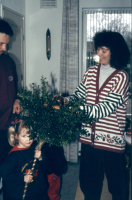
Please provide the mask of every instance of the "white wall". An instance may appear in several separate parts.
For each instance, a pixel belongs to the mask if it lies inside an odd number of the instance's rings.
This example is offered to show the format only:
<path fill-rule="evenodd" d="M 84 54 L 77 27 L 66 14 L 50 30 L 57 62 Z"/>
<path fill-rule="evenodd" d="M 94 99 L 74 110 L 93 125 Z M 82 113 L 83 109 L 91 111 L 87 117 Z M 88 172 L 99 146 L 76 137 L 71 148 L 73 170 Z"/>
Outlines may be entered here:
<path fill-rule="evenodd" d="M 47 78 L 47 80 L 50 84 L 50 73 L 52 72 L 55 76 L 57 78 L 57 82 L 56 86 L 59 90 L 60 68 L 60 62 L 61 40 L 62 17 L 63 7 L 63 0 L 57 0 L 57 8 L 51 9 L 40 9 L 40 0 L 0 0 L 0 5 L 2 4 L 7 7 L 21 14 L 26 16 L 25 22 L 26 30 L 26 82 L 27 86 L 33 82 L 40 83 L 40 79 L 42 75 Z M 95 7 L 99 8 L 106 7 L 131 7 L 131 0 L 79 0 L 79 77 L 81 81 L 81 64 L 82 60 L 81 56 L 82 46 L 82 8 L 87 7 Z M 49 27 L 51 34 L 51 59 L 48 61 L 46 57 L 46 32 Z M 1 15 L 1 9 L 0 12 Z"/>
<path fill-rule="evenodd" d="M 80 82 L 82 78 L 81 74 L 82 58 L 82 9 L 85 8 L 102 8 L 117 7 L 117 8 L 124 7 L 131 7 L 131 0 L 79 0 L 79 80 Z"/>
<path fill-rule="evenodd" d="M 40 79 L 42 75 L 47 78 L 47 80 L 50 84 L 50 76 L 51 72 L 54 74 L 57 79 L 56 87 L 59 88 L 60 66 L 60 55 L 61 37 L 62 17 L 62 13 L 63 1 L 61 0 L 57 0 L 57 8 L 48 9 L 44 9 L 40 8 L 40 0 L 27 0 L 25 1 L 26 13 L 26 21 L 25 19 L 26 25 L 26 75 L 26 84 L 28 87 L 30 83 L 34 82 L 38 84 L 40 83 Z M 50 60 L 47 59 L 46 54 L 46 32 L 49 27 L 51 34 L 51 56 Z"/>
<path fill-rule="evenodd" d="M 0 4 L 1 4 L 13 10 L 14 11 L 15 11 L 23 15 L 25 15 L 25 0 L 0 0 Z M 0 11 L 0 16 L 1 14 L 1 9 Z"/>
<path fill-rule="evenodd" d="M 25 0 L 26 13 L 25 11 L 26 17 L 26 73 L 26 82 L 27 86 L 33 82 L 40 83 L 40 79 L 42 75 L 47 78 L 47 80 L 50 84 L 50 74 L 51 72 L 56 75 L 57 81 L 56 87 L 59 88 L 60 70 L 60 62 L 61 40 L 62 19 L 63 5 L 63 0 L 57 0 L 57 8 L 51 9 L 40 9 L 40 0 Z M 106 7 L 131 7 L 131 0 L 79 0 L 79 78 L 81 81 L 81 65 L 82 57 L 81 59 L 82 43 L 82 8 L 87 7 L 95 7 L 99 8 Z M 46 57 L 46 32 L 49 27 L 51 34 L 51 59 L 48 61 Z"/>

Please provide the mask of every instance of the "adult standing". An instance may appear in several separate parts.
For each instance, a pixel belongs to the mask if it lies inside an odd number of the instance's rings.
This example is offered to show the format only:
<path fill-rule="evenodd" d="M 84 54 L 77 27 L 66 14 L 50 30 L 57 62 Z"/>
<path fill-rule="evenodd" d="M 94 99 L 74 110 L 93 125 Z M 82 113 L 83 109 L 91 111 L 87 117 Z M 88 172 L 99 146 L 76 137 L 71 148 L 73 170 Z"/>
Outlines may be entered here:
<path fill-rule="evenodd" d="M 128 47 L 123 37 L 120 33 L 116 32 L 108 31 L 103 31 L 95 34 L 94 39 L 94 43 L 95 49 L 99 58 L 99 65 L 92 66 L 88 68 L 84 75 L 83 79 L 81 83 L 77 88 L 73 96 L 79 98 L 83 98 L 85 102 L 85 106 L 81 108 L 86 110 L 86 115 L 90 118 L 97 118 L 100 120 L 97 122 L 93 122 L 92 126 L 88 125 L 83 128 L 87 131 L 86 135 L 80 136 L 80 141 L 82 144 L 81 150 L 80 171 L 80 186 L 86 200 L 99 200 L 101 196 L 102 189 L 104 176 L 104 171 L 108 182 L 108 187 L 109 191 L 112 195 L 112 200 L 126 200 L 126 178 L 125 155 L 124 156 L 126 142 L 124 132 L 125 134 L 126 114 L 126 107 L 129 95 L 128 89 L 129 85 L 129 78 L 127 73 L 125 72 L 124 67 L 126 67 L 130 57 L 130 52 Z M 64 102 L 67 103 L 68 99 L 64 98 Z"/>
<path fill-rule="evenodd" d="M 12 120 L 13 121 L 15 117 L 16 112 L 18 115 L 20 112 L 20 107 L 19 103 L 20 101 L 17 97 L 17 80 L 18 80 L 17 76 L 16 67 L 15 63 L 11 57 L 5 53 L 7 49 L 7 45 L 10 41 L 10 37 L 13 36 L 13 31 L 9 24 L 5 21 L 2 19 L 0 19 L 0 165 L 2 164 L 8 153 L 10 149 L 8 142 L 7 136 L 8 128 Z"/>

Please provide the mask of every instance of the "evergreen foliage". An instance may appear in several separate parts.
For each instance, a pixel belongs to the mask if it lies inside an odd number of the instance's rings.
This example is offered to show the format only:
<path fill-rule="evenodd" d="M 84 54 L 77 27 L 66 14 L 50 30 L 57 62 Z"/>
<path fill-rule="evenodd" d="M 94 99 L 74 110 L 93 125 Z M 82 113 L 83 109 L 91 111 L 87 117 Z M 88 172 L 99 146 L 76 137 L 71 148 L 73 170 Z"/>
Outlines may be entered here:
<path fill-rule="evenodd" d="M 70 98 L 69 103 L 65 105 L 61 104 L 60 103 L 57 107 L 58 102 L 56 97 L 53 102 L 49 97 L 49 92 L 47 91 L 47 87 L 48 83 L 46 81 L 42 76 L 41 81 L 41 85 L 39 86 L 35 85 L 37 84 L 32 83 L 30 91 L 27 87 L 23 89 L 23 91 L 17 95 L 21 98 L 21 100 L 20 104 L 23 109 L 22 114 L 21 112 L 21 117 L 24 117 L 26 127 L 30 128 L 31 126 L 31 137 L 33 138 L 37 138 L 38 142 L 43 140 L 51 145 L 62 146 L 63 144 L 67 144 L 78 139 L 80 134 L 82 135 L 86 134 L 85 130 L 83 129 L 82 128 L 82 123 L 88 124 L 92 122 L 93 120 L 94 119 L 90 119 L 85 115 L 85 111 L 80 109 L 79 107 L 80 105 L 84 105 L 84 101 L 81 99 Z"/>

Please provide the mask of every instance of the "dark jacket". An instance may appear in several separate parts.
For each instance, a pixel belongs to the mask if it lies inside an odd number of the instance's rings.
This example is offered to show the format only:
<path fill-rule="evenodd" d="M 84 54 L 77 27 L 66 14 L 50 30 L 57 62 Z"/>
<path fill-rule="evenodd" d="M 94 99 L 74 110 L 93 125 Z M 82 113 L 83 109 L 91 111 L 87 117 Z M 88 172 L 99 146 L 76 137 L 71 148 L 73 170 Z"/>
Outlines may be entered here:
<path fill-rule="evenodd" d="M 0 129 L 8 129 L 9 126 L 11 122 L 12 121 L 14 120 L 13 107 L 14 102 L 17 97 L 17 83 L 18 79 L 16 70 L 16 66 L 12 58 L 9 56 L 3 53 L 4 54 L 0 55 Z"/>
<path fill-rule="evenodd" d="M 7 158 L 5 162 L 2 164 L 1 169 L 2 179 L 4 180 L 7 198 L 17 199 L 22 198 L 24 190 L 25 185 L 24 178 L 25 173 L 27 173 L 29 168 L 30 170 L 32 167 L 33 162 L 34 158 L 35 143 L 34 142 L 31 146 L 31 147 L 23 149 L 18 149 L 15 145 L 16 150 L 9 153 Z M 47 189 L 46 186 L 46 180 L 43 175 L 47 169 L 49 163 L 47 158 L 44 154 L 44 151 L 43 153 L 43 160 L 41 161 L 37 161 L 35 167 L 33 174 L 33 181 L 28 184 L 26 195 L 26 198 L 31 198 L 37 196 L 42 193 Z"/>

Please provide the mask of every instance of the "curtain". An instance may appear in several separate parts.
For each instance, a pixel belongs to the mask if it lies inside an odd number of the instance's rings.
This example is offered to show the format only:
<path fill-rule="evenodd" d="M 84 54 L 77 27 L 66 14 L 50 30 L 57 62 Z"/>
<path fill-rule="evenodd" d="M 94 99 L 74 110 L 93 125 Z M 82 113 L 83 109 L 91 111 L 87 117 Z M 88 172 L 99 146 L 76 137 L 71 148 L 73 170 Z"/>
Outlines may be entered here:
<path fill-rule="evenodd" d="M 61 49 L 60 68 L 60 92 L 63 93 L 67 93 L 71 94 L 76 90 L 74 89 L 78 86 L 79 72 L 78 66 L 79 68 L 79 42 L 78 38 L 79 32 L 79 0 L 63 0 L 63 7 L 62 26 L 61 45 Z"/>

